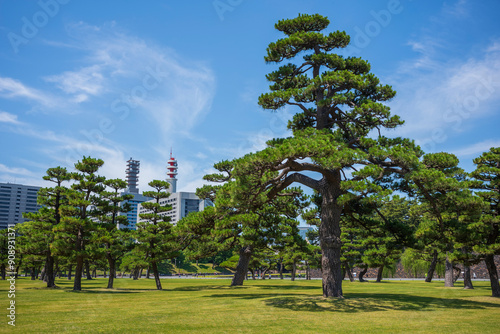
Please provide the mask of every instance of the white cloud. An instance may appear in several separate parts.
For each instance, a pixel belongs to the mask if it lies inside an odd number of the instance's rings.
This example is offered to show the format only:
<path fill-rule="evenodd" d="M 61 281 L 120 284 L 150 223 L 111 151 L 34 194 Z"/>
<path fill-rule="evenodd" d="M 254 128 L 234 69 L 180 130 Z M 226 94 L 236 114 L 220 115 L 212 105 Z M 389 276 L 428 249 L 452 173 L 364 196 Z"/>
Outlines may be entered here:
<path fill-rule="evenodd" d="M 44 106 L 53 106 L 57 104 L 56 101 L 47 94 L 34 88 L 29 87 L 25 85 L 21 82 L 17 80 L 11 78 L 5 77 L 0 77 L 0 96 L 6 98 L 25 98 L 41 104 Z"/>
<path fill-rule="evenodd" d="M 33 176 L 33 173 L 30 171 L 24 168 L 14 167 L 9 167 L 3 164 L 0 164 L 0 173 L 13 174 L 23 176 Z"/>
<path fill-rule="evenodd" d="M 47 82 L 55 83 L 57 87 L 66 93 L 75 95 L 74 102 L 79 103 L 88 100 L 88 95 L 98 95 L 104 92 L 104 77 L 101 71 L 101 67 L 98 65 L 93 65 L 74 71 L 66 71 L 59 75 L 55 75 L 44 77 Z"/>
<path fill-rule="evenodd" d="M 467 6 L 468 2 L 468 0 L 459 0 L 452 4 L 449 4 L 445 3 L 443 9 L 444 13 L 450 15 L 454 17 L 461 18 L 466 17 L 468 14 Z"/>
<path fill-rule="evenodd" d="M 483 152 L 487 152 L 490 148 L 495 147 L 500 147 L 500 140 L 488 140 L 470 145 L 451 152 L 459 157 L 467 157 L 471 156 L 475 158 L 476 157 L 480 156 Z"/>
<path fill-rule="evenodd" d="M 11 114 L 7 112 L 1 111 L 0 112 L 0 122 L 7 123 L 15 124 L 17 125 L 22 123 L 16 118 L 18 118 L 17 115 Z"/>
<path fill-rule="evenodd" d="M 109 109 L 103 112 L 115 115 L 140 115 L 146 122 L 148 117 L 152 118 L 154 125 L 163 133 L 163 142 L 171 144 L 178 134 L 189 136 L 193 127 L 201 122 L 210 109 L 215 90 L 216 82 L 213 72 L 204 64 L 182 58 L 172 50 L 130 35 L 129 33 L 121 32 L 114 22 L 98 27 L 79 22 L 68 27 L 68 31 L 83 54 L 80 61 L 85 65 L 81 68 L 45 77 L 46 81 L 53 83 L 66 93 L 72 95 L 71 101 L 75 103 L 90 102 L 94 96 L 100 96 L 108 100 Z M 74 47 L 70 45 L 57 43 L 58 47 Z"/>
<path fill-rule="evenodd" d="M 433 60 L 434 66 L 440 70 L 428 71 L 421 71 L 417 69 L 409 73 L 401 74 L 404 70 L 398 73 L 399 77 L 394 85 L 398 93 L 394 101 L 390 104 L 393 113 L 400 115 L 407 123 L 393 132 L 397 135 L 414 138 L 421 144 L 430 144 L 431 146 L 445 142 L 450 134 L 466 131 L 470 125 L 470 120 L 494 114 L 497 110 L 500 94 L 500 52 L 490 45 L 485 50 L 480 57 L 472 58 L 462 62 L 453 61 L 445 62 Z"/>

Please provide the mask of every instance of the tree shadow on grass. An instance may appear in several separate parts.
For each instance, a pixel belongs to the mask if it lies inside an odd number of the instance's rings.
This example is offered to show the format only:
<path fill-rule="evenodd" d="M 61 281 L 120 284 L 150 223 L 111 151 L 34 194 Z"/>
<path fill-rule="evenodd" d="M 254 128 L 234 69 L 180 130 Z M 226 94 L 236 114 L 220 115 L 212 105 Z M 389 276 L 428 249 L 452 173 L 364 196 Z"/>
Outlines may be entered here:
<path fill-rule="evenodd" d="M 293 296 L 270 298 L 263 301 L 268 306 L 287 309 L 295 311 L 326 312 L 356 313 L 382 311 L 434 311 L 437 309 L 473 309 L 500 308 L 500 305 L 494 303 L 471 301 L 470 300 L 428 297 L 406 295 L 400 294 L 358 294 L 354 293 L 343 299 L 328 299 L 321 297 L 313 297 Z"/>
<path fill-rule="evenodd" d="M 111 289 L 93 290 L 89 290 L 83 289 L 80 291 L 75 291 L 71 289 L 65 289 L 65 292 L 74 293 L 93 294 L 127 294 L 134 293 L 138 293 L 142 292 L 138 290 L 134 291 L 127 289 L 128 290 Z"/>
<path fill-rule="evenodd" d="M 316 290 L 320 291 L 321 287 L 316 286 L 300 285 L 292 285 L 294 284 L 286 285 L 276 285 L 267 284 L 263 285 L 257 285 L 254 287 L 262 289 L 283 290 Z"/>
<path fill-rule="evenodd" d="M 205 297 L 210 298 L 229 298 L 248 299 L 246 300 L 255 299 L 262 299 L 269 300 L 265 298 L 276 298 L 277 296 L 281 296 L 283 295 L 279 293 L 271 294 L 261 294 L 257 293 L 253 294 L 245 294 L 235 293 L 231 294 L 227 293 L 229 294 L 215 294 L 208 296 Z M 299 298 L 306 298 L 307 294 L 294 294 L 292 298 L 292 296 L 286 298 L 294 299 Z"/>
<path fill-rule="evenodd" d="M 245 289 L 249 288 L 245 286 L 232 287 L 228 285 L 206 285 L 200 286 L 196 285 L 198 286 L 191 286 L 179 287 L 171 289 L 169 290 L 172 291 L 193 291 L 214 290 L 221 290 L 240 289 Z"/>

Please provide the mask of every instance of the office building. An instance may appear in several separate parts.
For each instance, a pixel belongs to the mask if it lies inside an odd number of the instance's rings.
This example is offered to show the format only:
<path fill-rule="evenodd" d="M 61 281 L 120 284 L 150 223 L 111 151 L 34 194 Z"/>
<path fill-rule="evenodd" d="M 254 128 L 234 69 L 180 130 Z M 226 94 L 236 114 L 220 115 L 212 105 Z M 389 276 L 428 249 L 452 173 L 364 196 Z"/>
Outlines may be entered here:
<path fill-rule="evenodd" d="M 21 223 L 27 220 L 23 218 L 23 213 L 37 212 L 40 207 L 37 203 L 37 194 L 40 187 L 6 183 L 0 183 L 0 229 L 5 229 L 9 225 Z"/>

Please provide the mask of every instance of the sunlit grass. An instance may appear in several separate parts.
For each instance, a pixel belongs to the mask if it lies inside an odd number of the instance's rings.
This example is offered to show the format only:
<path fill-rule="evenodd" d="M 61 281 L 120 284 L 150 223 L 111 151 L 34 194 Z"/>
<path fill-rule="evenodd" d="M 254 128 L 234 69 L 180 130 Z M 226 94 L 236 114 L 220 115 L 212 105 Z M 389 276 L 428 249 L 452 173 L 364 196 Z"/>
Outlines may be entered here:
<path fill-rule="evenodd" d="M 105 290 L 107 279 L 83 280 L 83 292 L 72 292 L 72 282 L 57 279 L 58 289 L 46 289 L 43 282 L 20 278 L 16 284 L 16 333 L 50 333 L 59 332 L 88 333 L 92 332 L 113 333 L 140 333 L 147 332 L 164 333 L 187 332 L 210 333 L 240 332 L 245 333 L 353 333 L 357 332 L 412 333 L 498 333 L 500 329 L 500 300 L 490 297 L 488 282 L 475 282 L 476 289 L 444 288 L 442 282 L 393 281 L 380 283 L 344 283 L 345 300 L 328 300 L 321 297 L 321 281 L 281 281 L 277 279 L 268 280 L 246 281 L 243 287 L 230 288 L 230 280 L 188 279 L 170 279 L 162 280 L 164 291 L 155 290 L 154 280 L 115 279 L 116 290 Z M 11 330 L 7 324 L 7 282 L 1 280 L 0 285 L 5 314 L 0 332 Z"/>

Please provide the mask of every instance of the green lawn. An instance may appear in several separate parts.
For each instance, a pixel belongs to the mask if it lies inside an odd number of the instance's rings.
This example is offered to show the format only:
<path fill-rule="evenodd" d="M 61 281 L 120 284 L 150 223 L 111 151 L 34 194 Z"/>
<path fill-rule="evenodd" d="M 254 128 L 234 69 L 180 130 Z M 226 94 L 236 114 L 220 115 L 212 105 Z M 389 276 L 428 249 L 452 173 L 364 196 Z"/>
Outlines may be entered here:
<path fill-rule="evenodd" d="M 487 282 L 475 282 L 476 289 L 444 288 L 442 282 L 429 283 L 410 281 L 391 281 L 380 283 L 344 283 L 345 300 L 328 300 L 321 298 L 321 281 L 281 281 L 277 279 L 267 280 L 247 281 L 243 287 L 229 288 L 229 280 L 175 279 L 162 280 L 164 291 L 154 290 L 154 280 L 116 279 L 116 289 L 110 291 L 105 289 L 107 279 L 83 280 L 84 292 L 71 292 L 72 282 L 57 279 L 58 289 L 45 289 L 43 282 L 20 278 L 16 283 L 16 328 L 7 325 L 7 282 L 0 281 L 3 314 L 0 332 L 41 333 L 69 332 L 76 333 L 167 333 L 186 332 L 209 333 L 383 333 L 500 333 L 500 299 L 491 298 Z"/>

